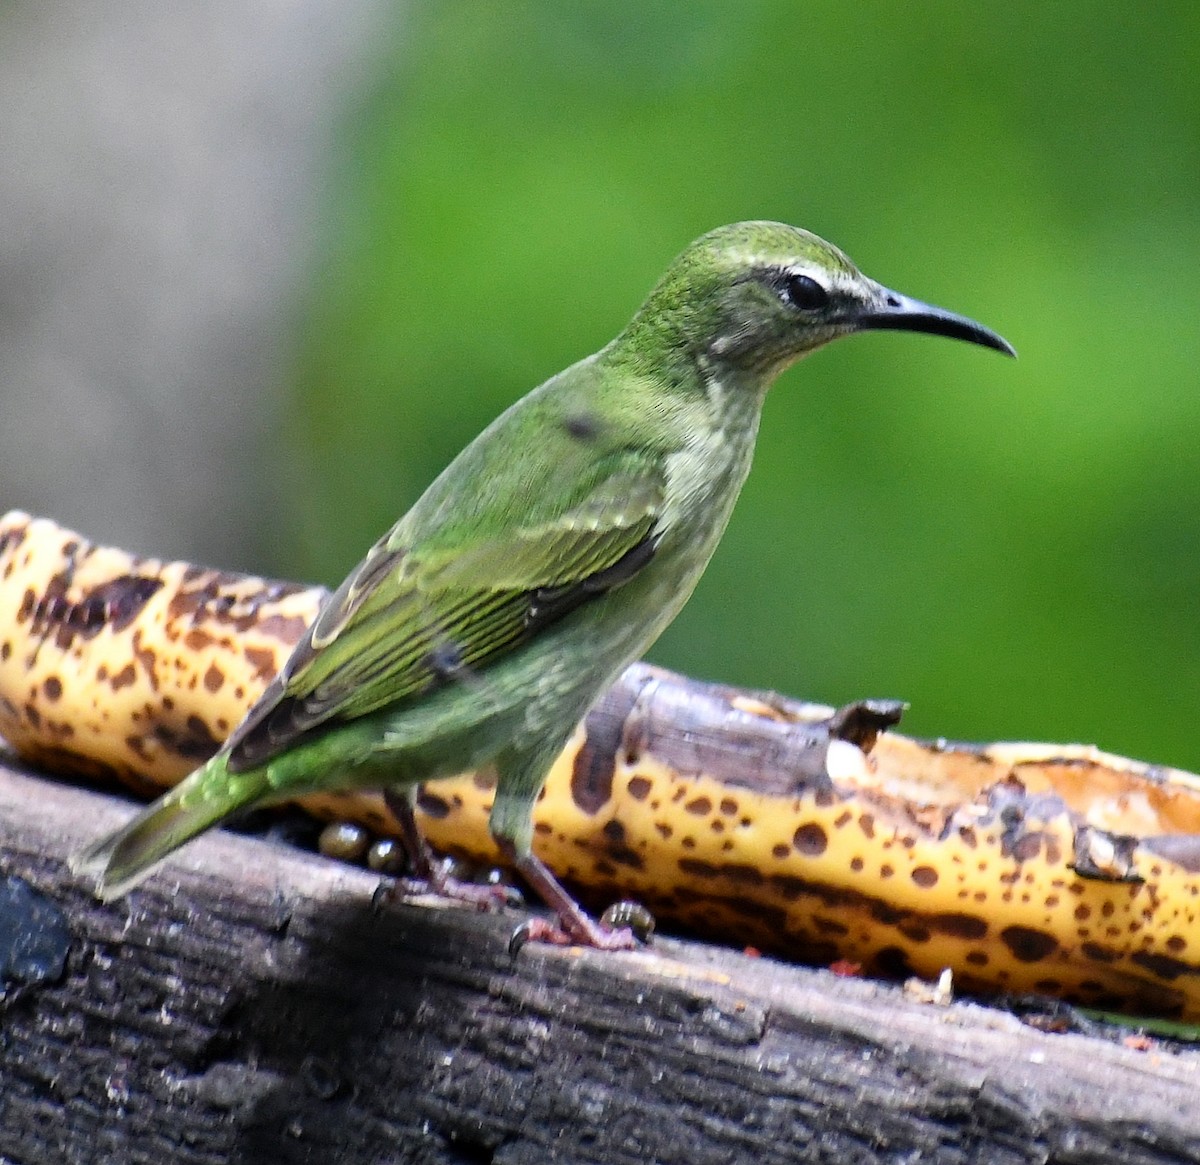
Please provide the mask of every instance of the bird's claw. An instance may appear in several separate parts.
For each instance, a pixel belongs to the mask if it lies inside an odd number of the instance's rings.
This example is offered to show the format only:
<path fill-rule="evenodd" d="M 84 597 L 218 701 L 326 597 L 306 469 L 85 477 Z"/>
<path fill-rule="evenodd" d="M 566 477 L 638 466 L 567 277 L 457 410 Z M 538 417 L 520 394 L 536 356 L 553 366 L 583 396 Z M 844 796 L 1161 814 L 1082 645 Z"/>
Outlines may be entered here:
<path fill-rule="evenodd" d="M 533 917 L 520 924 L 511 934 L 508 946 L 509 956 L 516 957 L 528 942 L 544 943 L 557 946 L 581 946 L 610 951 L 635 950 L 642 943 L 629 926 L 612 928 L 589 921 L 587 926 L 574 934 L 561 924 L 542 917 Z"/>
<path fill-rule="evenodd" d="M 501 883 L 481 884 L 463 881 L 447 875 L 442 867 L 434 865 L 434 876 L 429 878 L 403 877 L 381 881 L 372 896 L 372 906 L 377 911 L 390 903 L 432 894 L 471 906 L 481 911 L 500 911 L 507 907 L 520 907 L 524 900 L 517 888 Z"/>

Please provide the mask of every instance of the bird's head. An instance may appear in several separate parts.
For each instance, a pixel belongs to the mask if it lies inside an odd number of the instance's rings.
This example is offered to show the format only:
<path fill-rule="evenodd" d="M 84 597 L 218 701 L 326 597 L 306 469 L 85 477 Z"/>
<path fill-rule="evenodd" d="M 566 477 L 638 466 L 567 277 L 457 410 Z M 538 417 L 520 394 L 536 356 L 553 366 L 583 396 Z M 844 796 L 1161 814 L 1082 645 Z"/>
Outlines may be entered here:
<path fill-rule="evenodd" d="M 972 320 L 894 292 L 862 274 L 840 250 L 809 232 L 782 223 L 742 222 L 715 229 L 692 243 L 670 266 L 631 323 L 627 335 L 636 336 L 639 347 L 662 352 L 665 347 L 718 371 L 732 369 L 765 384 L 805 354 L 840 336 L 873 329 L 921 331 L 968 341 L 1015 356 L 1013 348 L 1000 336 Z"/>

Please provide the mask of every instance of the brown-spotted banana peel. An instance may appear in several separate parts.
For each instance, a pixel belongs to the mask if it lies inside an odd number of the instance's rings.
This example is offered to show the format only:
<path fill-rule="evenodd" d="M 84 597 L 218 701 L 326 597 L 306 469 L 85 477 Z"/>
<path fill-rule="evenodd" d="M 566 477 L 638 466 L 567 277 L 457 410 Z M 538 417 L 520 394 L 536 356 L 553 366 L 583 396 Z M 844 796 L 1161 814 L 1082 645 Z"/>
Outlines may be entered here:
<path fill-rule="evenodd" d="M 850 960 L 870 972 L 932 976 L 950 966 L 960 989 L 1041 993 L 1100 1007 L 1200 1020 L 1200 780 L 1189 773 L 1141 764 L 1080 746 L 924 744 L 887 731 L 899 708 L 883 702 L 830 708 L 699 683 L 638 664 L 594 707 L 555 766 L 535 814 L 535 852 L 594 903 L 632 894 L 660 916 L 712 937 L 811 961 Z M 175 782 L 209 754 L 256 698 L 317 612 L 324 590 L 140 557 L 93 544 L 52 522 L 13 512 L 0 519 L 0 733 L 21 758 L 48 769 L 122 781 L 145 794 Z M 418 799 L 422 829 L 436 847 L 477 861 L 498 860 L 486 828 L 492 785 L 486 771 L 428 786 Z M 323 817 L 354 819 L 379 834 L 394 828 L 381 799 L 371 793 L 309 798 L 305 805 Z"/>

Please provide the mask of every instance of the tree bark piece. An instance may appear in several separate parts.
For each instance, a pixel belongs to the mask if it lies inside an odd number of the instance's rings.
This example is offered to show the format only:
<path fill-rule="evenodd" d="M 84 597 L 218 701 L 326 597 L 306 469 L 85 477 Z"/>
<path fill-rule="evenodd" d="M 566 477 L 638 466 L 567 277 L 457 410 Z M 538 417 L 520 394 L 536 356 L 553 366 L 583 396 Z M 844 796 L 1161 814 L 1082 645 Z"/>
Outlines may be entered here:
<path fill-rule="evenodd" d="M 103 906 L 65 873 L 66 854 L 131 811 L 113 799 L 0 770 L 0 874 L 28 884 L 69 926 L 71 944 L 62 978 L 10 983 L 0 1007 L 0 1160 L 6 1162 L 401 1162 L 514 1165 L 561 1161 L 617 1163 L 820 1162 L 1200 1162 L 1200 1053 L 1141 1052 L 1093 1038 L 1036 1032 L 1006 1014 L 962 1003 L 943 1009 L 914 1003 L 898 989 L 665 938 L 644 953 L 620 954 L 528 947 L 514 960 L 505 948 L 519 914 L 483 915 L 441 904 L 371 909 L 374 876 L 257 839 L 216 832 L 192 844 L 128 899 Z M 20 926 L 11 911 L 0 927 Z"/>

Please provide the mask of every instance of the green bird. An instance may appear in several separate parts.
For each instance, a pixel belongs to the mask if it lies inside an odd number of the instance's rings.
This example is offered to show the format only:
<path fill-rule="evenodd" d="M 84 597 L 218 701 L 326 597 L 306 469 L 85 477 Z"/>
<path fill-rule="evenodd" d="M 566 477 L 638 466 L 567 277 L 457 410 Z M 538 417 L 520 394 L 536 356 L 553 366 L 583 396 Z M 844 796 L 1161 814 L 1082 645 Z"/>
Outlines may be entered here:
<path fill-rule="evenodd" d="M 411 812 L 418 784 L 489 765 L 498 777 L 489 826 L 500 849 L 558 916 L 536 936 L 604 947 L 630 946 L 629 930 L 609 928 L 587 916 L 531 851 L 531 811 L 552 762 L 599 693 L 648 648 L 682 608 L 718 544 L 748 472 L 767 388 L 795 361 L 837 337 L 876 328 L 928 332 L 1015 354 L 1005 339 L 969 319 L 895 293 L 862 274 L 842 252 L 809 232 L 770 221 L 719 227 L 691 244 L 675 259 L 625 329 L 608 345 L 553 377 L 508 409 L 465 448 L 332 594 L 282 670 L 214 757 L 122 828 L 78 854 L 72 868 L 97 875 L 101 897 L 119 896 L 179 846 L 238 809 L 333 788 L 384 788 L 399 816 L 416 871 L 445 887 L 418 834 Z"/>

